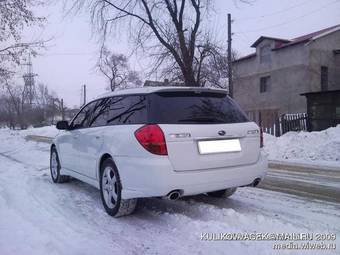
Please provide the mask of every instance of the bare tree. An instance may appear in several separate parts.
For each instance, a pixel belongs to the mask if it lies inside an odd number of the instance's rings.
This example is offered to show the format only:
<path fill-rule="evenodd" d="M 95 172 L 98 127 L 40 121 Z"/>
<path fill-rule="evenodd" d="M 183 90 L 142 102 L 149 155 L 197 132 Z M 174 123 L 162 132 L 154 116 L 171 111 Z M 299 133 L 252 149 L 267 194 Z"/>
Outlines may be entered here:
<path fill-rule="evenodd" d="M 211 0 L 116 0 L 74 0 L 73 9 L 90 8 L 93 23 L 102 33 L 104 41 L 112 30 L 113 26 L 119 24 L 119 27 L 128 27 L 131 35 L 134 39 L 136 49 L 140 49 L 149 54 L 155 61 L 153 70 L 157 70 L 160 68 L 165 68 L 165 74 L 170 70 L 178 70 L 181 74 L 174 78 L 184 81 L 185 85 L 190 86 L 201 86 L 205 83 L 202 80 L 202 68 L 210 58 L 207 58 L 215 52 L 211 49 L 218 43 L 212 43 L 213 37 L 209 32 L 208 27 L 203 25 L 207 18 L 211 10 Z"/>
<path fill-rule="evenodd" d="M 5 92 L 6 90 L 7 97 L 4 98 L 6 103 L 8 114 L 9 112 L 8 116 L 10 119 L 11 124 L 10 126 L 14 128 L 17 125 L 19 125 L 21 129 L 25 129 L 27 127 L 25 119 L 24 120 L 25 115 L 24 92 L 24 88 L 21 86 L 15 86 L 6 81 L 5 88 Z"/>
<path fill-rule="evenodd" d="M 35 99 L 38 105 L 42 107 L 46 107 L 48 104 L 50 100 L 51 96 L 48 89 L 47 85 L 46 85 L 43 83 L 38 83 L 38 84 L 35 95 Z"/>
<path fill-rule="evenodd" d="M 19 85 L 15 85 L 12 80 L 7 80 L 5 84 L 0 91 L 0 126 L 5 124 L 7 126 L 13 129 L 17 127 L 24 129 L 31 125 L 36 126 L 42 126 L 50 123 L 54 124 L 55 116 L 60 116 L 63 110 L 60 104 L 61 101 L 53 91 L 49 92 L 47 86 L 41 83 L 38 85 L 36 93 L 34 93 L 34 104 L 29 104 L 26 99 L 25 94 L 24 87 Z"/>
<path fill-rule="evenodd" d="M 97 69 L 108 79 L 109 83 L 109 87 L 112 92 L 117 88 L 137 87 L 141 85 L 141 81 L 137 72 L 131 70 L 129 66 L 127 57 L 122 54 L 117 54 L 110 52 L 107 48 L 103 47 L 97 64 Z"/>
<path fill-rule="evenodd" d="M 43 41 L 23 42 L 21 40 L 21 34 L 24 28 L 36 24 L 42 24 L 45 18 L 37 17 L 35 16 L 31 9 L 35 6 L 42 3 L 41 1 L 37 0 L 0 0 L 0 82 L 4 83 L 14 72 L 15 65 L 20 64 L 24 56 L 28 56 L 28 52 L 34 55 L 37 51 L 33 50 L 43 45 Z"/>

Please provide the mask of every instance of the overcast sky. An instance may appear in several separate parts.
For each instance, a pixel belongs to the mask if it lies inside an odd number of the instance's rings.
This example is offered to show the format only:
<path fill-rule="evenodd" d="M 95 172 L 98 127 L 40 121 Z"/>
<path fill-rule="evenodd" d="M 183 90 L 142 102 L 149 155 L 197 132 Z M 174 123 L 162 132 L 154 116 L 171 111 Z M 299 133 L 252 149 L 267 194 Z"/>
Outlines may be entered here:
<path fill-rule="evenodd" d="M 105 79 L 94 70 L 99 48 L 98 38 L 93 36 L 88 14 L 74 15 L 66 17 L 61 4 L 53 4 L 38 10 L 39 14 L 47 17 L 47 22 L 43 29 L 32 29 L 26 33 L 26 39 L 42 38 L 53 38 L 46 51 L 42 51 L 43 55 L 33 59 L 34 72 L 38 74 L 37 81 L 47 84 L 50 89 L 55 91 L 59 97 L 63 98 L 68 106 L 80 105 L 80 93 L 82 84 L 86 84 L 88 89 L 88 99 L 92 98 L 104 92 L 107 84 Z M 233 47 L 241 56 L 254 52 L 250 46 L 259 36 L 263 35 L 290 39 L 334 25 L 340 24 L 340 0 L 255 0 L 250 4 L 246 4 L 239 1 L 225 0 L 215 0 L 215 12 L 210 21 L 212 31 L 217 34 L 218 38 L 227 40 L 227 13 L 231 12 L 233 21 Z M 128 54 L 132 51 L 128 43 L 127 32 L 118 30 L 119 35 L 110 41 L 110 48 L 122 53 Z M 130 60 L 131 66 L 140 72 L 145 64 L 145 57 L 133 55 Z"/>

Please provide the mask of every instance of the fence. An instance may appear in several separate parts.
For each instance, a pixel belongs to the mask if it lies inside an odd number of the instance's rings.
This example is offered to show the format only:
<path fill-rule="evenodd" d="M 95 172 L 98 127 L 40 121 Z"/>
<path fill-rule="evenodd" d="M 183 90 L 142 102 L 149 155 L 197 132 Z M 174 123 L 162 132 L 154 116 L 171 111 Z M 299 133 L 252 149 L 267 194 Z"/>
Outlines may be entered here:
<path fill-rule="evenodd" d="M 284 114 L 279 117 L 275 120 L 275 122 L 272 127 L 262 127 L 264 132 L 278 137 L 290 131 L 307 131 L 308 129 L 308 117 L 306 113 L 298 113 L 294 114 Z"/>

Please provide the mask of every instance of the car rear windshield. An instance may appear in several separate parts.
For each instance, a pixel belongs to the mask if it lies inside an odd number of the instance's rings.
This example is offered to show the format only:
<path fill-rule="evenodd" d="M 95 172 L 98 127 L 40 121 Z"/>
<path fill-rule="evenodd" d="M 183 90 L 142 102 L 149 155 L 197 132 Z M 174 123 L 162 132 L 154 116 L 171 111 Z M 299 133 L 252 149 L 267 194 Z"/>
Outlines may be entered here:
<path fill-rule="evenodd" d="M 148 117 L 150 123 L 167 124 L 215 124 L 248 122 L 249 120 L 236 103 L 228 97 L 226 93 L 216 92 L 188 91 L 173 91 L 169 92 L 160 92 L 154 93 L 149 96 L 150 103 Z"/>

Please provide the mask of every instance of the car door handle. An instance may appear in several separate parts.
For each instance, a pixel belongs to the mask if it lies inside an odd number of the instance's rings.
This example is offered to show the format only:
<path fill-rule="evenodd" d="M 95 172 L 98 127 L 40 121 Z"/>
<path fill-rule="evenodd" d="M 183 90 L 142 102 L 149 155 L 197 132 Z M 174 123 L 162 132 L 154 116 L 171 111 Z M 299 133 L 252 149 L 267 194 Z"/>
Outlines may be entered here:
<path fill-rule="evenodd" d="M 100 136 L 95 136 L 95 140 L 96 138 L 97 140 L 101 138 Z"/>

